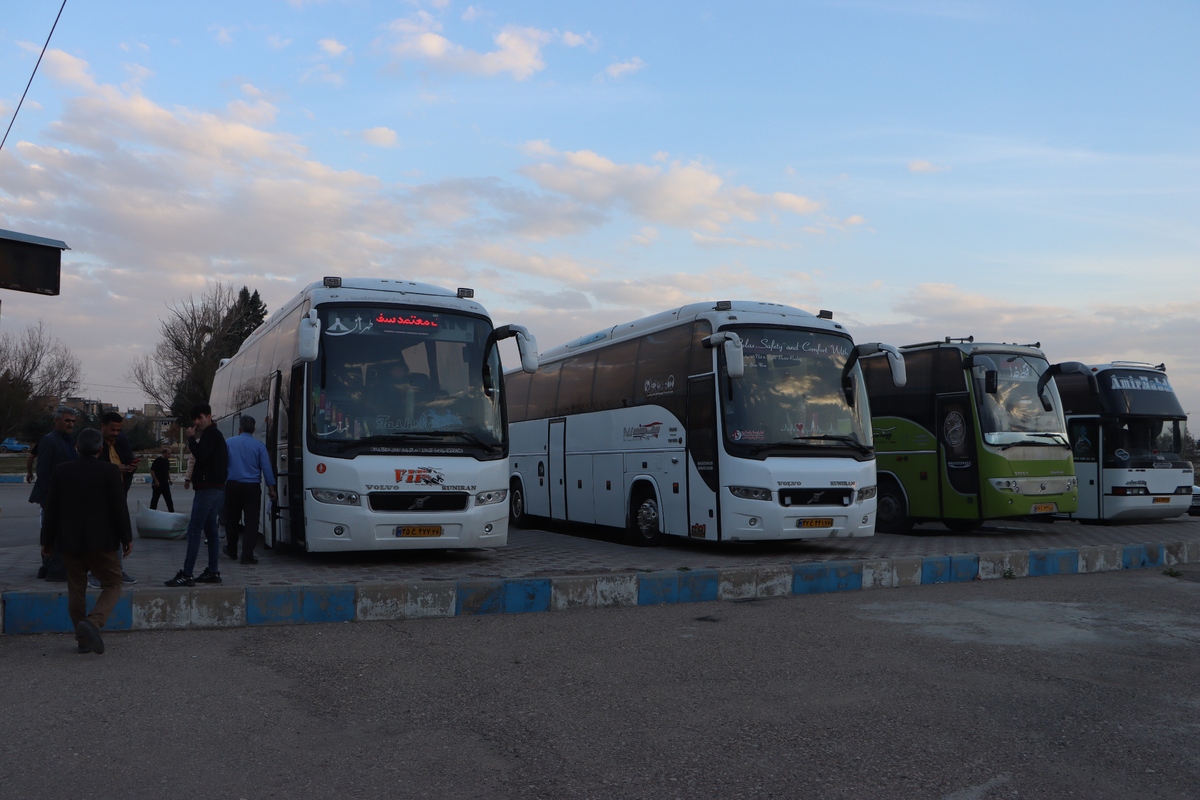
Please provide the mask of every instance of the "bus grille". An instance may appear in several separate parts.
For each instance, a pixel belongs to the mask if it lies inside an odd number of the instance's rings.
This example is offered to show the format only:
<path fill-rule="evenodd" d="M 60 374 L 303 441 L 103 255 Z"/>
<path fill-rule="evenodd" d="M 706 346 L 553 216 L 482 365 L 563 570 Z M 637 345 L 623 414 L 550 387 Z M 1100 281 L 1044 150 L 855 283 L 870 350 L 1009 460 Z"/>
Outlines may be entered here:
<path fill-rule="evenodd" d="M 371 511 L 405 512 L 461 511 L 466 509 L 469 497 L 468 493 L 456 492 L 373 492 L 368 495 Z"/>
<path fill-rule="evenodd" d="M 780 504 L 784 506 L 848 506 L 852 503 L 855 489 L 851 488 L 835 488 L 815 489 L 805 488 L 803 489 L 783 489 L 779 491 Z"/>

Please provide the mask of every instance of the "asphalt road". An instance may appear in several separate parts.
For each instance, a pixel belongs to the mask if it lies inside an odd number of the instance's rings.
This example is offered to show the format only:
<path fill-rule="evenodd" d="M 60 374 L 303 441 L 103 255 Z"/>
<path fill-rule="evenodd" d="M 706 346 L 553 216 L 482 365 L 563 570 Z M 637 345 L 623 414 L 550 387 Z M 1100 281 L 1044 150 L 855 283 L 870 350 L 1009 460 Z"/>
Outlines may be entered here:
<path fill-rule="evenodd" d="M 73 637 L 62 635 L 1 638 L 0 793 L 8 797 L 114 796 L 151 799 L 181 794 L 211 797 L 615 797 L 1180 798 L 1200 796 L 1200 568 L 1186 567 L 1182 579 L 1141 571 L 724 603 L 551 614 L 217 631 L 110 633 L 106 655 L 75 655 Z"/>

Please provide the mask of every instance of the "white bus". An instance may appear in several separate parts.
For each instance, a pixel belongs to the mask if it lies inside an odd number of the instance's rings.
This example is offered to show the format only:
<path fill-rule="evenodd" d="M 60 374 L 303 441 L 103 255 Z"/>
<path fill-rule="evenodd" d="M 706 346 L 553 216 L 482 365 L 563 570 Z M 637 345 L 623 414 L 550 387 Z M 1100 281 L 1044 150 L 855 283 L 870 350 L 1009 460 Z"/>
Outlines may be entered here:
<path fill-rule="evenodd" d="M 1182 457 L 1186 417 L 1165 372 L 1165 366 L 1139 362 L 1115 361 L 1089 367 L 1087 374 L 1059 374 L 1054 378 L 1063 404 L 1078 483 L 1079 500 L 1077 513 L 1062 516 L 1082 520 L 1150 520 L 1179 516 L 1189 511 L 1194 477 L 1193 465 Z"/>
<path fill-rule="evenodd" d="M 897 382 L 903 383 L 903 362 L 896 349 L 885 345 L 854 345 L 849 334 L 825 311 L 819 316 L 771 302 L 723 302 L 693 304 L 609 328 L 544 353 L 537 373 L 507 375 L 511 441 L 510 518 L 518 526 L 529 516 L 626 528 L 630 543 L 653 546 L 666 535 L 713 541 L 772 540 L 873 535 L 875 519 L 875 466 L 869 410 L 857 358 L 886 351 Z"/>
<path fill-rule="evenodd" d="M 507 544 L 507 461 L 509 448 L 498 340 L 515 335 L 524 370 L 536 371 L 536 343 L 520 325 L 495 328 L 470 289 L 453 290 L 400 280 L 326 278 L 309 286 L 270 316 L 217 371 L 210 397 L 214 418 L 227 438 L 237 433 L 241 414 L 252 415 L 277 469 L 279 504 L 276 513 L 267 515 L 262 528 L 268 547 L 280 543 L 311 551 L 495 547 Z"/>

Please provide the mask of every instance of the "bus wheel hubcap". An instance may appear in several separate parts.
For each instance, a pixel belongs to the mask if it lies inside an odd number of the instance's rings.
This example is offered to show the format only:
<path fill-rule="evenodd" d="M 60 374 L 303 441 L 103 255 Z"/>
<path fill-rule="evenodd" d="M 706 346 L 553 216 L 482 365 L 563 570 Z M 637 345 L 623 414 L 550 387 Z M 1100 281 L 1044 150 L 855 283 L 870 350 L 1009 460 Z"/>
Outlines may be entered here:
<path fill-rule="evenodd" d="M 656 504 L 651 500 L 646 500 L 641 505 L 638 511 L 637 520 L 639 531 L 644 535 L 648 536 L 654 534 L 657 530 L 657 524 L 658 516 Z"/>

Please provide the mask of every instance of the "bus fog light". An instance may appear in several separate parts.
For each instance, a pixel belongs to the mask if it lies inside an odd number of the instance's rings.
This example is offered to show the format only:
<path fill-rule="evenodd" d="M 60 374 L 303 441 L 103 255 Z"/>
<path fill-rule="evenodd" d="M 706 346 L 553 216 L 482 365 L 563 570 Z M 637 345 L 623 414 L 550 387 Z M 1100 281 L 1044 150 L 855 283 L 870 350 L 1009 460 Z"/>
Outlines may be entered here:
<path fill-rule="evenodd" d="M 493 526 L 491 523 L 487 523 L 484 527 L 485 534 L 490 534 L 493 530 Z"/>
<path fill-rule="evenodd" d="M 991 482 L 994 488 L 999 492 L 1014 493 L 1018 492 L 1020 488 L 1019 482 L 1012 479 L 992 479 Z"/>
<path fill-rule="evenodd" d="M 311 493 L 314 499 L 322 503 L 353 506 L 360 506 L 360 497 L 358 493 L 348 490 L 326 489 L 312 489 Z"/>
<path fill-rule="evenodd" d="M 481 492 L 476 495 L 476 505 L 479 506 L 498 503 L 504 501 L 507 495 L 507 489 L 496 490 Z"/>
<path fill-rule="evenodd" d="M 861 524 L 865 525 L 868 524 L 869 516 L 864 516 L 863 515 Z"/>
<path fill-rule="evenodd" d="M 870 487 L 865 487 L 859 490 L 857 496 L 857 501 L 861 503 L 862 502 L 876 497 L 877 493 L 877 486 L 868 486 Z"/>
<path fill-rule="evenodd" d="M 334 535 L 338 536 L 342 536 L 345 532 L 345 528 L 340 525 L 334 527 L 333 531 Z"/>
<path fill-rule="evenodd" d="M 752 516 L 749 520 L 749 525 L 752 527 L 756 527 L 758 523 L 758 519 Z"/>

